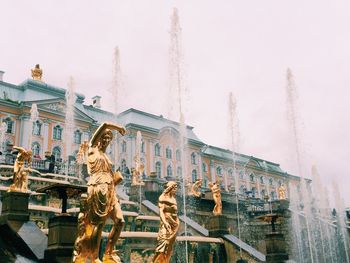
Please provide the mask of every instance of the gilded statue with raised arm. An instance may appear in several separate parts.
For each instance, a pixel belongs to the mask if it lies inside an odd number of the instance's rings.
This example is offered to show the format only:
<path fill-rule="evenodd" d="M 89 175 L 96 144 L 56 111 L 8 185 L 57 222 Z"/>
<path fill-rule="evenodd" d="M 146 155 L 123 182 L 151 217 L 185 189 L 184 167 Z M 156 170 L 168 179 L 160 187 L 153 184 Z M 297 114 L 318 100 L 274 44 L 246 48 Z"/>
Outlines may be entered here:
<path fill-rule="evenodd" d="M 200 193 L 199 188 L 201 188 L 202 184 L 202 179 L 197 179 L 195 183 L 192 184 L 191 190 L 191 194 L 197 197 L 201 197 L 201 191 Z"/>
<path fill-rule="evenodd" d="M 121 261 L 114 248 L 120 234 L 125 221 L 123 217 L 122 210 L 116 195 L 115 188 L 123 179 L 121 173 L 112 171 L 112 164 L 106 153 L 106 149 L 110 143 L 113 137 L 112 130 L 117 130 L 120 134 L 124 135 L 126 131 L 123 127 L 110 123 L 103 123 L 96 131 L 89 142 L 87 162 L 88 172 L 90 178 L 87 184 L 88 188 L 87 198 L 84 207 L 79 216 L 78 236 L 74 245 L 73 258 L 73 262 L 77 263 L 86 262 L 88 258 L 90 262 L 97 263 L 101 262 L 98 256 L 99 253 L 102 231 L 105 225 L 107 218 L 111 218 L 114 224 L 109 234 L 106 248 L 102 262 L 107 263 L 120 263 Z"/>
<path fill-rule="evenodd" d="M 217 181 L 213 183 L 211 182 L 210 181 L 209 186 L 213 196 L 213 201 L 214 199 L 215 205 L 213 210 L 213 214 L 216 215 L 221 215 L 222 213 L 222 206 L 221 193 L 219 185 Z"/>
<path fill-rule="evenodd" d="M 30 150 L 26 150 L 25 148 L 17 146 L 12 147 L 14 150 L 18 150 L 18 152 L 14 165 L 14 167 L 13 184 L 9 187 L 8 192 L 14 192 L 12 191 L 22 192 L 26 192 L 27 190 L 27 177 L 29 172 L 31 168 L 32 155 L 32 151 Z M 25 162 L 27 162 L 27 169 L 25 166 Z"/>
<path fill-rule="evenodd" d="M 281 200 L 285 200 L 286 198 L 286 189 L 283 183 L 278 189 L 279 195 L 279 199 Z"/>
<path fill-rule="evenodd" d="M 177 213 L 177 204 L 176 199 L 177 183 L 172 181 L 168 181 L 165 189 L 158 199 L 159 212 L 160 218 L 160 226 L 158 234 L 157 242 L 157 246 L 155 250 L 155 255 L 153 259 L 153 263 L 169 263 L 172 255 L 173 245 L 176 239 L 176 235 L 179 227 L 179 219 Z"/>

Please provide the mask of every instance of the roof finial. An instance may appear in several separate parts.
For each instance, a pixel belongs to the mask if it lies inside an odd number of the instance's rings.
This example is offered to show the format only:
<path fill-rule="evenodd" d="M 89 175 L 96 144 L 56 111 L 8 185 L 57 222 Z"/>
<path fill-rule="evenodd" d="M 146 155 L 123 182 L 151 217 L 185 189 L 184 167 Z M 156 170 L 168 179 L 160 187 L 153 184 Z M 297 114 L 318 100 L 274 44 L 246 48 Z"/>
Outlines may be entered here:
<path fill-rule="evenodd" d="M 31 69 L 32 76 L 33 80 L 42 81 L 42 68 L 41 70 L 39 64 L 36 64 L 35 68 L 33 69 Z"/>

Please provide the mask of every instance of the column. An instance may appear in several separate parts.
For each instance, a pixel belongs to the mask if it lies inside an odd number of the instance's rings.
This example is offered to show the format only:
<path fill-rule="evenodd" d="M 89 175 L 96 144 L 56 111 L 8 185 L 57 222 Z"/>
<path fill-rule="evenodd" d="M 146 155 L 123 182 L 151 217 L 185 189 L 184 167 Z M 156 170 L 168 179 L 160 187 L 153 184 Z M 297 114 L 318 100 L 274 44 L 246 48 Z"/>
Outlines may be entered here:
<path fill-rule="evenodd" d="M 228 168 L 226 167 L 227 168 L 223 168 L 224 172 L 224 179 L 225 191 L 228 191 L 228 179 L 227 181 L 228 175 Z"/>
<path fill-rule="evenodd" d="M 133 156 L 134 158 L 135 152 L 135 137 L 132 135 L 130 135 L 127 139 L 126 141 L 127 145 L 127 164 L 131 172 L 131 168 L 134 167 Z"/>
<path fill-rule="evenodd" d="M 201 152 L 199 152 L 198 157 L 199 167 L 199 171 L 198 175 L 199 179 L 202 179 L 203 178 L 202 163 L 202 157 Z"/>
<path fill-rule="evenodd" d="M 150 172 L 155 172 L 155 167 L 154 152 L 154 141 L 152 140 L 150 140 L 149 145 L 150 143 L 150 148 L 149 152 L 150 152 L 149 156 L 150 168 Z"/>
<path fill-rule="evenodd" d="M 215 165 L 213 160 L 210 160 L 210 168 L 211 182 L 215 182 L 216 181 L 215 170 Z"/>
<path fill-rule="evenodd" d="M 22 139 L 21 143 L 25 149 L 29 149 L 30 147 L 29 143 L 30 139 L 30 136 L 32 136 L 31 124 L 29 119 L 25 118 L 27 119 L 22 119 L 22 131 L 23 129 Z"/>
<path fill-rule="evenodd" d="M 48 149 L 49 132 L 49 125 L 47 120 L 44 120 L 42 128 L 43 144 L 43 153 L 44 155 L 46 151 L 50 151 L 50 149 Z"/>

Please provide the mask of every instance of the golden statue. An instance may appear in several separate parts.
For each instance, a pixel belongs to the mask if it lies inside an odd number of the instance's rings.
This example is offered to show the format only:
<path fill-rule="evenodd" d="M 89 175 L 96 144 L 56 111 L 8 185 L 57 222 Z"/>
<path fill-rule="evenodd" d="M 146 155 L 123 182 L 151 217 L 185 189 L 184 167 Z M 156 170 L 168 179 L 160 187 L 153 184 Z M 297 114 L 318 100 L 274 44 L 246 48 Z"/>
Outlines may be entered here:
<path fill-rule="evenodd" d="M 111 123 L 103 123 L 95 132 L 90 141 L 88 151 L 87 165 L 90 178 L 87 184 L 88 188 L 86 203 L 82 205 L 82 211 L 78 218 L 78 236 L 75 243 L 73 254 L 73 262 L 78 263 L 86 262 L 88 258 L 92 263 L 101 263 L 98 257 L 102 231 L 109 216 L 113 220 L 114 224 L 108 236 L 108 241 L 102 262 L 107 263 L 120 263 L 121 261 L 114 248 L 119 237 L 123 226 L 125 222 L 119 202 L 116 196 L 115 188 L 123 179 L 121 173 L 112 171 L 112 164 L 105 152 L 113 137 L 112 130 L 116 130 L 123 135 L 126 133 L 124 128 Z"/>
<path fill-rule="evenodd" d="M 43 75 L 42 68 L 41 70 L 39 64 L 36 64 L 35 68 L 30 70 L 32 71 L 31 72 L 33 80 L 42 81 L 42 73 Z"/>
<path fill-rule="evenodd" d="M 201 197 L 201 191 L 200 193 L 199 188 L 201 188 L 202 184 L 202 179 L 197 179 L 195 183 L 192 184 L 191 189 L 191 194 L 197 197 Z"/>
<path fill-rule="evenodd" d="M 22 192 L 26 192 L 27 190 L 27 176 L 31 168 L 32 151 L 28 149 L 28 151 L 21 147 L 15 146 L 13 146 L 13 149 L 19 151 L 16 158 L 14 165 L 14 167 L 13 184 L 9 187 L 8 192 L 14 192 L 12 191 Z M 25 162 L 27 161 L 28 168 L 25 168 Z"/>
<path fill-rule="evenodd" d="M 220 188 L 218 182 L 213 182 L 215 183 L 210 182 L 209 185 L 211 191 L 213 195 L 213 199 L 215 203 L 214 209 L 213 210 L 213 214 L 216 215 L 221 215 L 222 213 L 222 206 L 221 193 Z"/>
<path fill-rule="evenodd" d="M 157 242 L 157 246 L 155 250 L 155 255 L 153 259 L 153 263 L 169 263 L 171 259 L 173 245 L 176 239 L 176 235 L 179 227 L 179 219 L 177 215 L 177 204 L 175 195 L 177 190 L 177 182 L 170 181 L 166 183 L 166 188 L 160 196 L 158 201 L 160 220 L 160 226 L 158 234 Z"/>
<path fill-rule="evenodd" d="M 77 162 L 78 164 L 82 164 L 86 162 L 87 158 L 87 154 L 89 147 L 89 145 L 87 141 L 85 141 L 81 144 L 80 144 L 78 153 L 77 154 Z"/>
<path fill-rule="evenodd" d="M 281 200 L 285 200 L 286 198 L 286 187 L 285 189 L 284 184 L 282 184 L 278 189 L 279 195 L 279 199 Z"/>

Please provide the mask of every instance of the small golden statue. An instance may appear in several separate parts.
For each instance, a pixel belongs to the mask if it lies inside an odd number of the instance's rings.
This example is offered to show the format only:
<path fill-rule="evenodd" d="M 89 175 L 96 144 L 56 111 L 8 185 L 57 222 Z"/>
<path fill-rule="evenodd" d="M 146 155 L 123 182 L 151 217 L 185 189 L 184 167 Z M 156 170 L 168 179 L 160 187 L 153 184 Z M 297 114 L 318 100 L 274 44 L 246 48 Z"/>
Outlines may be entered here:
<path fill-rule="evenodd" d="M 170 181 L 166 183 L 166 188 L 160 196 L 158 201 L 160 220 L 160 226 L 158 234 L 157 242 L 157 246 L 155 250 L 155 255 L 153 259 L 153 263 L 169 263 L 171 259 L 172 253 L 173 245 L 176 239 L 176 235 L 179 227 L 179 219 L 177 215 L 177 204 L 175 196 L 177 189 L 177 182 Z"/>
<path fill-rule="evenodd" d="M 41 70 L 39 64 L 36 64 L 35 68 L 33 69 L 31 69 L 32 76 L 33 80 L 42 81 L 42 73 L 43 75 L 42 68 Z"/>
<path fill-rule="evenodd" d="M 22 192 L 26 192 L 27 190 L 27 176 L 31 168 L 32 151 L 28 149 L 28 151 L 21 147 L 15 146 L 13 146 L 13 149 L 19 151 L 14 164 L 14 169 L 13 184 L 9 187 L 8 192 L 15 192 L 13 191 Z M 25 168 L 25 162 L 27 161 L 28 168 Z"/>
<path fill-rule="evenodd" d="M 98 258 L 102 231 L 105 225 L 108 216 L 113 220 L 114 224 L 109 234 L 106 249 L 103 258 L 103 263 L 120 263 L 121 261 L 114 248 L 120 234 L 125 221 L 124 220 L 120 204 L 115 191 L 115 186 L 123 180 L 121 173 L 112 171 L 112 164 L 105 152 L 113 137 L 112 130 L 116 130 L 123 135 L 126 133 L 124 128 L 111 123 L 103 123 L 96 131 L 92 137 L 89 144 L 88 151 L 87 165 L 90 178 L 87 184 L 88 188 L 87 198 L 85 202 L 82 206 L 81 212 L 78 218 L 78 235 L 76 239 L 73 254 L 73 262 L 78 263 L 86 262 L 88 258 L 92 263 L 101 263 L 100 259 Z"/>
<path fill-rule="evenodd" d="M 222 206 L 221 193 L 219 185 L 217 181 L 213 183 L 211 181 L 209 184 L 210 189 L 213 195 L 213 197 L 215 204 L 213 211 L 213 214 L 216 215 L 221 215 L 222 213 Z"/>
<path fill-rule="evenodd" d="M 88 141 L 84 141 L 81 145 L 80 143 L 78 154 L 77 152 L 77 163 L 80 164 L 84 164 L 87 160 L 87 154 L 89 146 Z"/>
<path fill-rule="evenodd" d="M 202 184 L 202 179 L 197 179 L 195 183 L 192 184 L 191 189 L 191 195 L 198 197 L 201 197 L 201 191 L 200 193 L 199 188 L 201 188 Z"/>
<path fill-rule="evenodd" d="M 279 195 L 279 199 L 281 200 L 285 200 L 286 198 L 286 189 L 283 183 L 278 189 Z"/>

